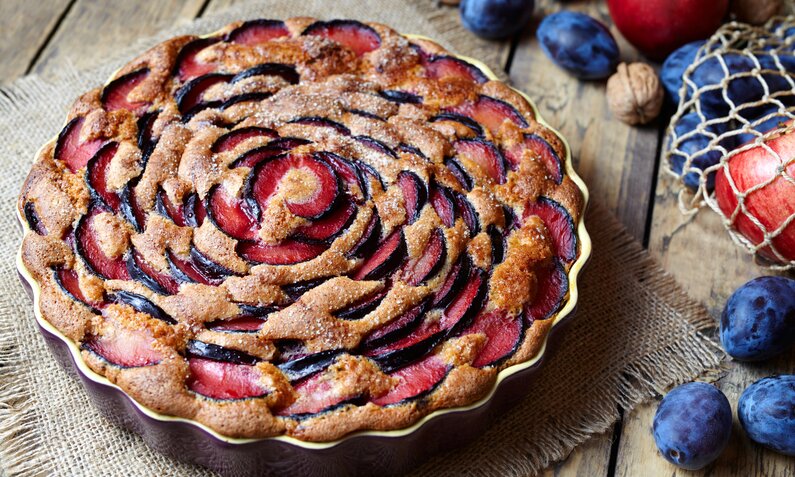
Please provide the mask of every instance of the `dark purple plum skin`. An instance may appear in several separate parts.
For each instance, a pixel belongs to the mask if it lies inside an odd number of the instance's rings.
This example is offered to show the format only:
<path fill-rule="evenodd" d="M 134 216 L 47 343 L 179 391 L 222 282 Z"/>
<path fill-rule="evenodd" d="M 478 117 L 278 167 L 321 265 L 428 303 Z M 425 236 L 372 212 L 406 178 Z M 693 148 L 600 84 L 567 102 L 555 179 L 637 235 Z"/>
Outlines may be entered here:
<path fill-rule="evenodd" d="M 736 106 L 763 98 L 764 90 L 760 81 L 752 76 L 743 76 L 729 80 L 725 86 L 727 95 Z M 727 77 L 719 60 L 715 56 L 705 60 L 695 67 L 689 78 L 700 88 L 712 85 L 720 85 Z M 699 98 L 703 113 L 710 119 L 726 115 L 731 107 L 724 97 L 722 88 L 700 92 Z M 723 58 L 730 76 L 755 69 L 755 62 L 748 57 L 738 54 L 724 54 Z"/>
<path fill-rule="evenodd" d="M 717 459 L 729 441 L 732 425 L 732 413 L 730 404 L 724 394 L 714 386 L 699 382 L 682 384 L 670 391 L 662 400 L 655 415 L 653 423 L 653 434 L 657 447 L 664 458 L 673 464 L 685 469 L 692 470 L 700 469 Z"/>
<path fill-rule="evenodd" d="M 686 44 L 673 52 L 667 57 L 662 66 L 660 74 L 661 81 L 670 98 L 674 104 L 678 104 L 680 100 L 680 90 L 683 84 L 683 78 L 685 71 L 695 60 L 700 47 L 705 44 L 704 39 Z"/>
<path fill-rule="evenodd" d="M 704 170 L 718 163 L 722 156 L 720 150 L 712 150 L 705 152 L 698 152 L 708 148 L 712 138 L 709 134 L 696 133 L 678 142 L 677 150 L 692 157 L 690 167 Z M 682 137 L 698 127 L 701 120 L 697 112 L 692 112 L 681 117 L 673 127 L 678 137 Z M 685 163 L 684 155 L 672 154 L 670 158 L 670 167 L 676 174 L 681 174 Z M 693 171 L 687 173 L 684 177 L 684 184 L 692 190 L 697 190 L 699 186 L 699 173 Z M 715 124 L 706 127 L 705 131 L 711 132 L 717 136 L 724 133 L 727 127 L 723 124 Z M 707 178 L 707 191 L 714 190 L 715 175 L 713 171 Z M 722 143 L 727 150 L 733 149 L 733 140 L 726 138 Z"/>
<path fill-rule="evenodd" d="M 758 361 L 768 359 L 790 349 L 795 341 L 795 280 L 783 277 L 766 276 L 753 279 L 736 290 L 729 298 L 722 313 L 720 325 L 720 338 L 725 351 L 736 359 L 746 361 Z"/>
<path fill-rule="evenodd" d="M 478 36 L 493 39 L 505 38 L 516 33 L 531 20 L 535 4 L 534 0 L 462 0 L 460 4 L 460 14 L 463 25 Z"/>
<path fill-rule="evenodd" d="M 600 79 L 608 77 L 614 72 L 619 60 L 619 48 L 610 31 L 601 23 L 589 16 L 581 13 L 568 11 L 562 11 L 545 17 L 539 26 L 536 34 L 543 51 L 554 63 L 579 79 Z"/>
<path fill-rule="evenodd" d="M 741 396 L 738 405 L 738 419 L 751 440 L 763 446 L 785 455 L 795 456 L 795 375 L 780 375 L 764 378 L 755 382 L 746 389 Z"/>

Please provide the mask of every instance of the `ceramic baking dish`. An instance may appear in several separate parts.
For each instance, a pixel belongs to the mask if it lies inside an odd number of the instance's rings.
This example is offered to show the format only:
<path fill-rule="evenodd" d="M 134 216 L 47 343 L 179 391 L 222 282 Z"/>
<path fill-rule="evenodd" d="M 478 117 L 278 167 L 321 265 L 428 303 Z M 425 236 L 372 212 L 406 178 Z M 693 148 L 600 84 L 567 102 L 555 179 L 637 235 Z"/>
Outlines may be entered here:
<path fill-rule="evenodd" d="M 387 431 L 360 431 L 330 442 L 308 442 L 285 436 L 253 439 L 226 437 L 192 420 L 160 414 L 134 401 L 123 390 L 89 368 L 83 360 L 78 346 L 43 318 L 40 307 L 40 288 L 22 262 L 20 249 L 16 263 L 22 281 L 33 300 L 37 324 L 52 353 L 61 364 L 79 377 L 96 407 L 111 421 L 140 435 L 151 448 L 179 460 L 205 466 L 226 475 L 256 475 L 260 476 L 295 475 L 317 476 L 348 475 L 390 475 L 401 474 L 436 453 L 457 447 L 478 437 L 498 415 L 523 397 L 534 373 L 541 365 L 562 325 L 572 317 L 578 300 L 577 278 L 591 253 L 591 242 L 584 223 L 584 209 L 576 228 L 580 246 L 579 256 L 569 269 L 569 296 L 561 309 L 552 319 L 553 325 L 537 355 L 529 360 L 509 367 L 501 371 L 492 390 L 483 398 L 466 406 L 436 410 L 407 428 Z M 566 148 L 565 171 L 579 188 L 587 207 L 588 189 L 573 168 L 569 146 L 564 139 L 541 118 L 535 105 L 525 94 L 519 91 L 531 106 L 537 119 L 561 139 Z M 480 68 L 492 80 L 499 79 L 483 62 L 463 56 L 457 57 Z M 32 232 L 18 211 L 18 216 L 25 234 Z M 405 35 L 409 38 L 433 41 L 418 35 Z"/>

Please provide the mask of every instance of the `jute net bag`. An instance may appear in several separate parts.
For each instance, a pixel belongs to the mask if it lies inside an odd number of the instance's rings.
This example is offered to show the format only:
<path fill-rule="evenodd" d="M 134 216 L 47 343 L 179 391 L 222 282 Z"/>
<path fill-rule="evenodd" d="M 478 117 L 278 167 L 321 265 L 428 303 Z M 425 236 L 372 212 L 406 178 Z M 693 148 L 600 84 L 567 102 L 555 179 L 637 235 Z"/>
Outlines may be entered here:
<path fill-rule="evenodd" d="M 761 265 L 778 270 L 795 270 L 795 206 L 795 153 L 787 153 L 778 138 L 795 131 L 795 43 L 795 16 L 774 18 L 761 28 L 735 22 L 725 25 L 699 49 L 692 64 L 685 70 L 678 108 L 669 127 L 664 158 L 668 171 L 680 180 L 679 205 L 684 214 L 693 214 L 705 205 L 720 215 L 734 242 L 756 256 Z"/>

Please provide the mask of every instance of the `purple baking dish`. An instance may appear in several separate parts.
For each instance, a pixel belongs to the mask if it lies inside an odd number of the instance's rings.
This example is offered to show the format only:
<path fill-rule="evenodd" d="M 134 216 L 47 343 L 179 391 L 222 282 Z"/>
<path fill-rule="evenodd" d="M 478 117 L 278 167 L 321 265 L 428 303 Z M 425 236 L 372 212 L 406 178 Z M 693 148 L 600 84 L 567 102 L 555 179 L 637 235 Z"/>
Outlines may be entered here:
<path fill-rule="evenodd" d="M 20 250 L 17 261 L 20 278 L 33 300 L 37 324 L 51 352 L 64 367 L 79 377 L 96 407 L 111 421 L 142 436 L 145 442 L 155 450 L 179 460 L 204 466 L 226 475 L 253 476 L 301 475 L 306 476 L 359 475 L 399 475 L 421 463 L 433 454 L 458 447 L 475 439 L 503 412 L 524 397 L 532 376 L 542 363 L 561 327 L 573 316 L 578 298 L 577 277 L 591 254 L 591 242 L 582 217 L 576 228 L 580 243 L 580 254 L 569 271 L 569 300 L 553 319 L 553 325 L 544 343 L 534 358 L 501 371 L 491 392 L 481 399 L 467 406 L 437 410 L 405 429 L 386 431 L 361 431 L 330 442 L 307 442 L 284 436 L 254 439 L 233 438 L 222 435 L 194 421 L 160 414 L 137 403 L 120 388 L 90 369 L 82 359 L 78 346 L 43 319 L 39 305 L 40 289 L 22 262 Z M 587 205 L 588 189 L 573 169 L 569 146 L 560 134 L 556 133 L 566 146 L 565 171 L 580 189 Z M 464 60 L 477 66 L 491 79 L 498 79 L 486 65 L 474 59 L 460 56 Z M 520 92 L 535 110 L 537 120 L 548 127 L 529 98 Z M 30 232 L 27 223 L 19 216 L 25 234 Z M 412 34 L 406 36 L 426 39 Z"/>

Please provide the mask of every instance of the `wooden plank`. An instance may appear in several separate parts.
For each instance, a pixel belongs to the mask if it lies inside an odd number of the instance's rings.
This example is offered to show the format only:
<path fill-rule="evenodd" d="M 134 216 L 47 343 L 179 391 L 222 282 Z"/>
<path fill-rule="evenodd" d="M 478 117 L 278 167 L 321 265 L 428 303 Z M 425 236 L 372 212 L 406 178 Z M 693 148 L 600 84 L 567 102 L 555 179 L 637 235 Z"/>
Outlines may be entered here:
<path fill-rule="evenodd" d="M 80 69 L 101 62 L 101 58 L 129 45 L 139 38 L 151 35 L 179 21 L 186 21 L 194 18 L 204 5 L 204 0 L 162 0 L 155 2 L 118 1 L 111 4 L 101 0 L 77 0 L 52 37 L 34 67 L 34 72 L 47 76 L 68 64 Z"/>
<path fill-rule="evenodd" d="M 642 128 L 628 126 L 613 118 L 607 107 L 604 81 L 579 81 L 558 68 L 545 56 L 539 47 L 532 28 L 521 40 L 514 57 L 510 76 L 515 86 L 527 93 L 536 103 L 543 117 L 566 138 L 570 145 L 576 168 L 587 184 L 593 197 L 614 210 L 633 236 L 643 240 L 654 174 L 654 166 L 658 140 L 658 122 Z M 566 9 L 585 11 L 606 24 L 612 25 L 604 3 L 579 0 L 566 3 Z M 638 53 L 622 40 L 621 47 L 625 61 L 637 60 Z M 544 8 L 544 14 L 561 6 L 549 5 Z"/>
<path fill-rule="evenodd" d="M 692 220 L 683 217 L 677 208 L 676 183 L 661 171 L 661 175 L 655 198 L 654 210 L 649 249 L 688 291 L 692 296 L 705 304 L 716 318 L 716 324 L 726 300 L 733 290 L 753 277 L 771 274 L 754 264 L 751 258 L 735 246 L 724 230 L 717 215 L 709 209 L 704 209 Z M 736 404 L 742 391 L 753 382 L 765 376 L 795 372 L 795 349 L 788 355 L 766 363 L 746 364 L 730 361 L 728 374 L 719 381 L 718 385 L 732 403 L 735 419 L 733 436 L 728 448 L 715 464 L 700 472 L 683 472 L 665 461 L 657 452 L 650 430 L 658 402 L 654 402 L 640 408 L 626 417 L 616 465 L 617 475 L 667 475 L 680 475 L 684 476 L 715 475 L 734 477 L 754 475 L 795 476 L 795 461 L 753 444 L 745 435 L 736 419 Z"/>
<path fill-rule="evenodd" d="M 0 64 L 0 75 L 3 83 L 9 83 L 14 79 L 25 74 L 34 58 L 46 42 L 51 33 L 70 4 L 70 0 L 54 0 L 33 4 L 27 0 L 3 0 L 0 4 L 0 56 L 3 60 Z"/>
<path fill-rule="evenodd" d="M 593 477 L 603 475 L 608 475 L 608 469 L 610 457 L 612 441 L 612 429 L 601 435 L 596 436 L 590 439 L 580 446 L 575 449 L 564 461 L 553 466 L 544 471 L 540 476 L 547 477 Z"/>

